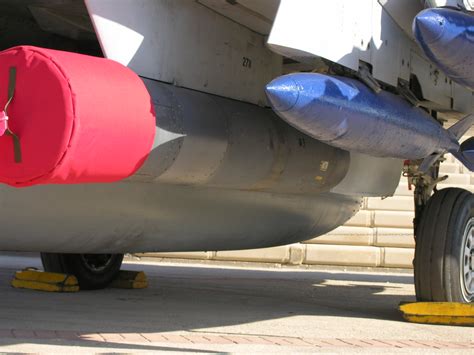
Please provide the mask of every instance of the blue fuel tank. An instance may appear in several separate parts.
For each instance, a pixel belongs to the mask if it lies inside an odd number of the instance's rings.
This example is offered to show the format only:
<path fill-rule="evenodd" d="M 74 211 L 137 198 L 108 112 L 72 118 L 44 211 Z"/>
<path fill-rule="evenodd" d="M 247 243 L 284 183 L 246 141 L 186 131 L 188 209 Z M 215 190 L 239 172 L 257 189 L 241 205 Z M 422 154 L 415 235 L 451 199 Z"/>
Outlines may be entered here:
<path fill-rule="evenodd" d="M 343 149 L 380 157 L 391 157 L 405 159 L 422 159 L 434 153 L 438 154 L 446 151 L 457 152 L 459 148 L 458 136 L 445 129 L 435 120 L 421 109 L 412 106 L 401 97 L 385 91 L 375 93 L 362 83 L 354 79 L 313 73 L 297 73 L 278 77 L 266 86 L 266 93 L 274 111 L 283 119 L 301 131 L 318 140 Z"/>
<path fill-rule="evenodd" d="M 459 84 L 471 90 L 474 90 L 474 16 L 453 9 L 443 8 L 431 8 L 420 12 L 415 18 L 413 24 L 413 32 L 418 43 L 428 58 L 440 68 L 446 75 Z"/>

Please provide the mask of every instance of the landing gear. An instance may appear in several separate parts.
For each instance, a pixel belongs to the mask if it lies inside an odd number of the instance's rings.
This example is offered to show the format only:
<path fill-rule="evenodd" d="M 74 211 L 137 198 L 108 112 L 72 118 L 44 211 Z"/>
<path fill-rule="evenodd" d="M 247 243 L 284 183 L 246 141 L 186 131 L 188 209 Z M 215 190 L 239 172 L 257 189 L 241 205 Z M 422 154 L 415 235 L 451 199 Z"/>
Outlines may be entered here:
<path fill-rule="evenodd" d="M 416 243 L 414 267 L 415 271 L 415 286 L 417 298 L 420 301 L 455 302 L 469 303 L 474 301 L 474 196 L 468 191 L 457 188 L 448 188 L 435 192 L 429 199 L 421 211 L 421 215 L 416 217 Z"/>
<path fill-rule="evenodd" d="M 447 176 L 439 177 L 439 165 L 442 158 L 434 162 L 427 172 L 418 172 L 419 162 L 405 161 L 404 175 L 408 177 L 409 186 L 415 186 L 414 196 L 415 208 L 414 228 L 416 241 L 414 267 L 416 296 L 418 301 L 453 302 L 469 303 L 474 301 L 474 195 L 467 190 L 456 188 L 448 188 L 437 191 L 436 185 L 447 178 Z"/>
<path fill-rule="evenodd" d="M 49 253 L 41 253 L 41 259 L 45 271 L 52 272 L 68 273 L 76 276 L 79 282 L 81 289 L 99 289 L 105 287 L 116 278 L 120 270 L 123 258 L 123 254 L 71 254 Z"/>

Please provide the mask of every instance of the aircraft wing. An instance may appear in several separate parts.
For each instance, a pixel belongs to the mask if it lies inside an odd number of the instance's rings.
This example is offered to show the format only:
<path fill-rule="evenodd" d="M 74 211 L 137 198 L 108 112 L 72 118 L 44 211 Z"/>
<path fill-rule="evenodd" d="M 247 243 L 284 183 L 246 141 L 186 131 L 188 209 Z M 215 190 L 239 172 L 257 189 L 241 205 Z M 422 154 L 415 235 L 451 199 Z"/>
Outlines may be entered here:
<path fill-rule="evenodd" d="M 322 64 L 332 63 L 357 74 L 361 67 L 369 69 L 371 77 L 382 84 L 404 92 L 419 105 L 442 112 L 444 118 L 458 119 L 474 109 L 473 93 L 452 81 L 427 58 L 414 40 L 412 25 L 414 18 L 424 7 L 423 1 L 401 0 L 362 0 L 357 2 L 348 0 L 319 1 L 309 0 L 267 0 L 247 1 L 200 0 L 180 8 L 180 16 L 170 17 L 176 7 L 172 3 L 124 0 L 119 3 L 105 0 L 87 0 L 86 4 L 105 56 L 129 66 L 136 72 L 143 76 L 218 95 L 266 106 L 267 102 L 262 87 L 281 72 L 319 70 Z M 206 18 L 204 27 L 192 20 L 196 11 Z M 235 27 L 223 22 L 229 19 L 235 22 Z M 212 10 L 215 16 L 210 15 L 206 8 Z M 435 5 L 443 5 L 441 0 L 437 0 Z M 200 71 L 194 70 L 198 62 Z M 118 35 L 122 40 L 116 41 Z"/>
<path fill-rule="evenodd" d="M 411 25 L 416 14 L 423 9 L 421 2 L 405 0 L 372 0 L 350 1 L 343 0 L 325 1 L 302 0 L 298 1 L 282 0 L 268 42 L 269 46 L 273 51 L 302 62 L 310 63 L 321 57 L 330 62 L 335 63 L 354 72 L 358 72 L 361 65 L 369 66 L 373 78 L 394 88 L 409 85 L 422 102 L 421 105 L 441 111 L 468 113 L 472 112 L 474 104 L 472 92 L 453 82 L 431 62 L 425 56 L 413 39 Z"/>
<path fill-rule="evenodd" d="M 282 57 L 266 47 L 266 39 L 270 31 L 278 5 L 278 0 L 238 1 L 208 0 L 175 2 L 132 0 L 114 1 L 86 0 L 87 7 L 105 56 L 128 66 L 141 76 L 170 83 L 204 92 L 258 104 L 264 106 L 266 102 L 264 86 L 282 72 Z"/>

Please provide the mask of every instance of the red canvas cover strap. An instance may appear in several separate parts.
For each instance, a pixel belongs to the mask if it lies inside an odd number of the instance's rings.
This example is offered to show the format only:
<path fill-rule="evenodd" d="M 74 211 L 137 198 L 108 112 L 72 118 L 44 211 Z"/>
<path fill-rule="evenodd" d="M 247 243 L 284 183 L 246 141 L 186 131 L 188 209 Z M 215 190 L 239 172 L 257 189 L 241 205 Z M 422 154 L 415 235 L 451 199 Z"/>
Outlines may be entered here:
<path fill-rule="evenodd" d="M 2 113 L 0 111 L 0 136 L 4 134 L 11 136 L 13 140 L 14 150 L 14 159 L 16 163 L 20 163 L 22 161 L 21 146 L 19 137 L 14 133 L 10 130 L 8 123 L 9 118 L 8 115 L 7 110 L 14 97 L 15 90 L 16 84 L 16 67 L 10 67 L 9 72 L 8 98 Z"/>

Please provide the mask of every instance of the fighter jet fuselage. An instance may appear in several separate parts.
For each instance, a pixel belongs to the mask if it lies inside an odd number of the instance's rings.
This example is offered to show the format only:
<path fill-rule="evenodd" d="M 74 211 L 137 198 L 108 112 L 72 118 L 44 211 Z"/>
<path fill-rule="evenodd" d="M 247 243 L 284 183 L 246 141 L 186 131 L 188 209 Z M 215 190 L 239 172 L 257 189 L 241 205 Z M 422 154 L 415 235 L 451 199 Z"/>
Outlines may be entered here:
<path fill-rule="evenodd" d="M 428 9 L 424 6 L 440 6 L 441 1 L 260 0 L 250 1 L 199 0 L 195 1 L 139 0 L 0 1 L 2 33 L 0 40 L 0 104 L 5 106 L 0 113 L 0 180 L 14 187 L 0 185 L 2 235 L 0 250 L 41 252 L 45 270 L 77 275 L 82 288 L 101 288 L 116 277 L 124 252 L 229 250 L 275 246 L 311 239 L 339 227 L 356 214 L 364 197 L 388 197 L 396 191 L 402 170 L 414 192 L 416 248 L 415 273 L 417 296 L 423 300 L 471 302 L 474 298 L 474 275 L 472 238 L 474 214 L 471 192 L 458 189 L 436 190 L 443 154 L 450 152 L 470 170 L 474 170 L 474 138 L 459 142 L 473 124 L 472 62 L 473 52 L 471 3 L 458 1 L 455 9 Z M 37 54 L 16 56 L 14 52 Z"/>

